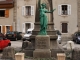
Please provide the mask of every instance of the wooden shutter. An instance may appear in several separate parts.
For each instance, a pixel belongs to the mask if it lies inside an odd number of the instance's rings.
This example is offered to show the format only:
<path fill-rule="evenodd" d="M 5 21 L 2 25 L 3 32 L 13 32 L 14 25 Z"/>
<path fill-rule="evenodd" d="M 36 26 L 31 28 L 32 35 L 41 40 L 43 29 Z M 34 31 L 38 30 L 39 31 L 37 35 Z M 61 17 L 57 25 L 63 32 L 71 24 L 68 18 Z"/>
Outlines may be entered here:
<path fill-rule="evenodd" d="M 10 27 L 10 31 L 13 31 L 13 27 L 11 25 Z"/>
<path fill-rule="evenodd" d="M 5 17 L 8 18 L 9 16 L 9 10 L 5 10 Z"/>
<path fill-rule="evenodd" d="M 3 26 L 3 34 L 5 34 L 5 26 Z"/>
<path fill-rule="evenodd" d="M 61 14 L 62 9 L 61 11 L 61 5 L 58 5 L 58 15 L 62 15 Z"/>
<path fill-rule="evenodd" d="M 31 6 L 31 15 L 34 15 L 34 6 Z"/>
<path fill-rule="evenodd" d="M 68 15 L 71 15 L 71 5 L 68 5 Z"/>
<path fill-rule="evenodd" d="M 26 6 L 26 15 L 29 15 L 29 8 L 30 7 Z"/>
<path fill-rule="evenodd" d="M 67 29 L 68 31 L 67 27 L 67 23 L 62 23 L 62 33 L 67 33 L 68 32 Z"/>
<path fill-rule="evenodd" d="M 22 24 L 22 30 L 24 34 L 25 32 L 25 23 Z"/>
<path fill-rule="evenodd" d="M 23 6 L 22 9 L 22 15 L 25 16 L 26 15 L 25 10 L 25 6 Z"/>

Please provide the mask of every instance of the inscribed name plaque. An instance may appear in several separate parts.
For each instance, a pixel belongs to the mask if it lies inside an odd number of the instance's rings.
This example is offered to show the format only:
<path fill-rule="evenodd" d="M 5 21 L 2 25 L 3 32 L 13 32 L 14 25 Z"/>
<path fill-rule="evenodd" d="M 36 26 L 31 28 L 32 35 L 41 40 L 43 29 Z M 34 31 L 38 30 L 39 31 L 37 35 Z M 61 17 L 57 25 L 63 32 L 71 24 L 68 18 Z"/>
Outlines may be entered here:
<path fill-rule="evenodd" d="M 37 35 L 35 39 L 35 48 L 38 49 L 50 49 L 50 37 L 47 35 Z"/>
<path fill-rule="evenodd" d="M 50 39 L 49 35 L 37 35 L 35 38 L 35 50 L 33 52 L 33 57 L 36 58 L 47 58 L 51 57 L 50 44 Z"/>

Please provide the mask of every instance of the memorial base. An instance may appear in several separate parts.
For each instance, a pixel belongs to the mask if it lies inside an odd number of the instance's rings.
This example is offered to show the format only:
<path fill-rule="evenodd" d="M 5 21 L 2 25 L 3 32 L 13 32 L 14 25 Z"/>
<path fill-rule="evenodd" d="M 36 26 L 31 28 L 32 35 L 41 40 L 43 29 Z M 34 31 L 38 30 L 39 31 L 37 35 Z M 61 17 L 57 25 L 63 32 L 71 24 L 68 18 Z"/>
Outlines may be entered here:
<path fill-rule="evenodd" d="M 33 57 L 36 58 L 50 58 L 51 56 L 51 51 L 50 50 L 40 49 L 36 49 L 33 53 Z"/>
<path fill-rule="evenodd" d="M 49 35 L 37 35 L 35 38 L 35 50 L 33 52 L 33 57 L 36 58 L 50 58 L 51 57 L 50 44 L 50 39 Z"/>

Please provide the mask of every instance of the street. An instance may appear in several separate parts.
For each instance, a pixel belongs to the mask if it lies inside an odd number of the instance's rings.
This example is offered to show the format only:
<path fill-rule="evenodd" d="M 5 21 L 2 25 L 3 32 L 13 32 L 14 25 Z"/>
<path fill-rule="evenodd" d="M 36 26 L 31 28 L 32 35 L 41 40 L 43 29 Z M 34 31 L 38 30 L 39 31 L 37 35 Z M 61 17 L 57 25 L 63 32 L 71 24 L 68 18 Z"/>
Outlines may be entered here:
<path fill-rule="evenodd" d="M 22 40 L 18 40 L 16 41 L 11 41 L 11 46 L 15 48 L 20 47 L 22 47 Z"/>
<path fill-rule="evenodd" d="M 16 51 L 20 51 L 22 47 L 22 40 L 19 40 L 15 41 L 11 41 L 11 47 L 13 47 Z"/>
<path fill-rule="evenodd" d="M 16 51 L 20 51 L 22 46 L 22 40 L 19 40 L 15 41 L 11 41 L 11 47 L 14 47 Z M 63 41 L 63 39 L 61 44 L 58 44 L 58 46 L 61 50 L 62 49 L 67 47 L 67 41 Z M 74 47 L 79 48 L 80 48 L 80 44 L 78 44 L 74 43 Z M 69 40 L 68 39 L 68 41 L 69 41 Z"/>

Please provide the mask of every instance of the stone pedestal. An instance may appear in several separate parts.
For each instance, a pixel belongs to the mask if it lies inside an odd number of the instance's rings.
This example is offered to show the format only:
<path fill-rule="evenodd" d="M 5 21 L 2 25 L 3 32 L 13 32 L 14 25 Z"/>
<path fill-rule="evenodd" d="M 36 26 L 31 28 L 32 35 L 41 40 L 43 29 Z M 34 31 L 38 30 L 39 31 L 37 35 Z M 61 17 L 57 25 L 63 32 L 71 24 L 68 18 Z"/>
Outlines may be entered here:
<path fill-rule="evenodd" d="M 7 46 L 9 47 L 4 48 L 2 55 L 2 59 L 5 60 L 5 59 L 8 60 L 14 60 L 15 56 L 15 51 L 13 47 Z"/>
<path fill-rule="evenodd" d="M 57 53 L 57 60 L 66 60 L 66 56 L 65 53 Z"/>
<path fill-rule="evenodd" d="M 16 53 L 15 56 L 15 60 L 24 60 L 24 53 Z"/>
<path fill-rule="evenodd" d="M 33 57 L 38 58 L 50 58 L 51 57 L 50 44 L 50 37 L 47 35 L 37 35 L 35 38 L 35 50 L 33 52 Z"/>
<path fill-rule="evenodd" d="M 56 34 L 56 30 L 55 32 L 53 25 L 54 27 L 54 23 L 52 22 L 48 22 L 47 31 L 47 36 L 48 34 L 50 36 L 50 40 L 56 40 L 58 36 Z M 35 35 L 36 37 L 39 33 L 40 29 L 40 22 L 36 22 L 34 23 L 35 27 L 33 31 L 32 30 L 32 35 L 30 36 L 30 40 L 35 40 Z"/>

